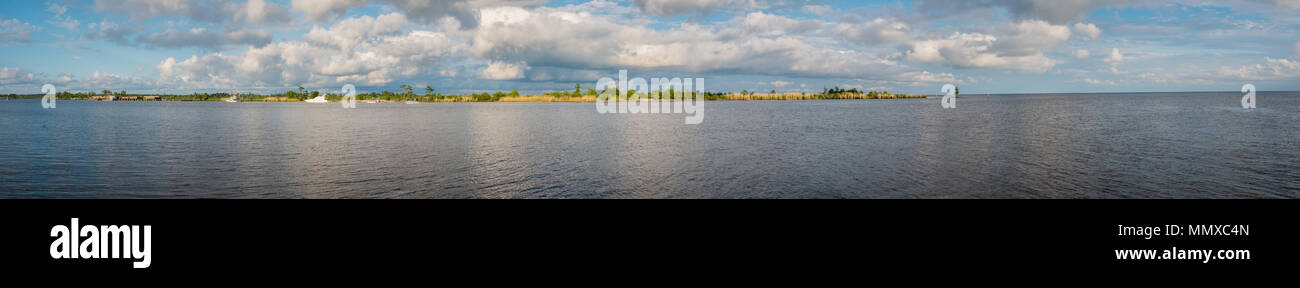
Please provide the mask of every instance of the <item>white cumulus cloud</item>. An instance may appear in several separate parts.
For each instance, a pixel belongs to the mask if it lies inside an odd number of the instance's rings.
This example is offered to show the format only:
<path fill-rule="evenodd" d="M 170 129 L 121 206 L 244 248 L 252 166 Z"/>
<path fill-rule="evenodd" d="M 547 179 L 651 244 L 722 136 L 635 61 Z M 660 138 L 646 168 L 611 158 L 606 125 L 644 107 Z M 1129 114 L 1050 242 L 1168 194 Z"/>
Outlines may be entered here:
<path fill-rule="evenodd" d="M 18 68 L 2 67 L 4 68 L 0 68 L 0 85 L 7 85 L 20 84 L 33 83 L 36 79 L 34 74 Z"/>
<path fill-rule="evenodd" d="M 526 63 L 512 63 L 493 61 L 479 73 L 480 78 L 492 80 L 507 80 L 520 79 L 524 78 L 525 70 L 529 69 Z"/>
<path fill-rule="evenodd" d="M 7 42 L 27 42 L 31 41 L 31 34 L 39 30 L 39 28 L 27 23 L 14 19 L 10 19 L 6 20 L 0 17 L 0 44 Z"/>
<path fill-rule="evenodd" d="M 1085 59 L 1090 57 L 1091 55 L 1090 51 L 1085 49 L 1080 49 L 1075 51 L 1071 54 L 1074 58 L 1079 59 Z"/>
<path fill-rule="evenodd" d="M 1281 79 L 1300 78 L 1300 62 L 1295 59 L 1275 59 L 1266 57 L 1265 63 L 1261 64 L 1247 65 L 1236 68 L 1221 67 L 1217 73 L 1221 76 L 1239 80 L 1272 80 Z"/>
<path fill-rule="evenodd" d="M 465 43 L 441 32 L 416 30 L 405 34 L 382 36 L 356 43 L 346 50 L 331 42 L 293 41 L 275 43 L 261 47 L 252 47 L 239 54 L 214 53 L 201 56 L 195 55 L 185 59 L 167 58 L 156 66 L 163 81 L 182 87 L 198 88 L 239 86 L 248 87 L 332 86 L 342 84 L 371 85 L 385 85 L 401 78 L 411 78 L 421 75 L 435 73 L 439 60 L 464 50 Z"/>
<path fill-rule="evenodd" d="M 1000 37 L 981 33 L 964 33 L 956 32 L 945 38 L 922 40 L 912 42 L 904 55 L 905 60 L 918 62 L 937 62 L 960 68 L 991 68 L 1037 72 L 1044 72 L 1061 62 L 1045 56 L 1043 50 L 1055 47 L 1069 37 L 1069 29 L 1064 26 L 1051 25 L 1041 21 L 1026 21 L 1012 26 L 1008 32 L 1002 32 L 1005 36 Z"/>
<path fill-rule="evenodd" d="M 1088 23 L 1086 24 L 1081 22 L 1073 24 L 1073 28 L 1075 32 L 1088 38 L 1089 39 L 1094 39 L 1099 38 L 1102 32 L 1095 24 Z"/>
<path fill-rule="evenodd" d="M 340 21 L 327 29 L 315 27 L 301 38 L 309 42 L 334 46 L 349 52 L 351 47 L 363 42 L 372 40 L 376 37 L 390 35 L 398 32 L 409 24 L 408 20 L 402 13 L 392 13 L 376 17 L 364 16 Z"/>
<path fill-rule="evenodd" d="M 1118 48 L 1112 48 L 1111 52 L 1107 57 L 1103 59 L 1103 62 L 1110 64 L 1112 67 L 1118 65 L 1124 61 L 1124 56 Z"/>

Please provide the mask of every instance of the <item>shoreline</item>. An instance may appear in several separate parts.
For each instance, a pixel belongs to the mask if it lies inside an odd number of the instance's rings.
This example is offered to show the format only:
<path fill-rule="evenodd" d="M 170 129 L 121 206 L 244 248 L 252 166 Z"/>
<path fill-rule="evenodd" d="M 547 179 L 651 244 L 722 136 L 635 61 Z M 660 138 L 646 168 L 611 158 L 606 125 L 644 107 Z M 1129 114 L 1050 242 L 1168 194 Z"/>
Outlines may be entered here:
<path fill-rule="evenodd" d="M 929 98 L 928 95 L 895 94 L 871 92 L 867 93 L 805 94 L 788 93 L 784 94 L 776 94 L 708 93 L 699 97 L 704 101 L 806 101 L 829 100 L 878 100 L 901 99 L 920 99 Z M 380 100 L 367 97 L 358 97 L 357 103 L 403 103 L 407 101 L 414 101 L 420 103 L 490 102 L 518 103 L 596 103 L 599 98 L 595 95 L 571 96 L 537 95 L 505 96 L 491 97 L 454 95 L 446 96 L 434 96 L 422 95 L 407 99 Z M 129 95 L 115 100 L 107 100 L 97 97 L 79 97 L 56 99 L 62 101 L 119 102 L 227 102 L 231 97 L 197 97 L 182 95 Z M 243 100 L 237 102 L 298 103 L 307 103 L 303 100 L 284 97 L 249 95 L 242 95 Z M 42 100 L 43 95 L 18 95 L 5 100 Z M 329 94 L 325 99 L 330 103 L 339 103 L 343 97 Z M 676 101 L 673 99 L 649 99 L 643 95 L 640 100 L 657 101 Z M 610 102 L 621 102 L 616 96 Z"/>

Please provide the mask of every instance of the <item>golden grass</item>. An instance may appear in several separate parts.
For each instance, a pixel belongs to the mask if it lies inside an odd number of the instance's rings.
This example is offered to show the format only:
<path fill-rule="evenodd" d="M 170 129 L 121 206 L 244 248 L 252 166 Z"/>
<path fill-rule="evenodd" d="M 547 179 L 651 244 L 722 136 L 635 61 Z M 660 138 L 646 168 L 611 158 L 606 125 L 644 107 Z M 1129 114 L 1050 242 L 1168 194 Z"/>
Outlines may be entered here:
<path fill-rule="evenodd" d="M 590 95 L 579 97 L 560 97 L 541 95 L 524 95 L 526 96 L 512 97 L 506 97 L 500 98 L 499 102 L 596 102 L 598 96 Z"/>

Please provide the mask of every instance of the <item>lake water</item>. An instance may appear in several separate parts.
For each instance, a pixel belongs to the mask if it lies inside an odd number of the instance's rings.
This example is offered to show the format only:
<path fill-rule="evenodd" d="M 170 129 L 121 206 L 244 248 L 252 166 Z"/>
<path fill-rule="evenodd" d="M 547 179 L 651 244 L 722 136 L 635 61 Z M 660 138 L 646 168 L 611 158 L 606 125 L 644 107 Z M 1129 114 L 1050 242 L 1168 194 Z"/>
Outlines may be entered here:
<path fill-rule="evenodd" d="M 1215 93 L 978 95 L 959 98 L 957 109 L 942 109 L 938 98 L 888 100 L 706 102 L 704 123 L 684 126 L 682 114 L 597 114 L 593 103 L 516 103 L 358 104 L 358 109 L 344 110 L 339 104 L 271 103 L 106 102 L 58 101 L 58 109 L 42 110 L 37 100 L 0 101 L 0 197 L 114 198 L 854 198 L 1300 198 L 1300 92 L 1258 93 L 1258 110 L 1240 109 L 1240 93 Z"/>

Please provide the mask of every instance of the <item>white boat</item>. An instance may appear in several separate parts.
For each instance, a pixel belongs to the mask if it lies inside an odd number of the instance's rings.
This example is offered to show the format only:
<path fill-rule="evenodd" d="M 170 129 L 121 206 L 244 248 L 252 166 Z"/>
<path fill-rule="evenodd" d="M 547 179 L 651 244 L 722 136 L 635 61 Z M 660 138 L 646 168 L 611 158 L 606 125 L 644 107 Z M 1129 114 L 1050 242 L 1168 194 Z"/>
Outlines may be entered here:
<path fill-rule="evenodd" d="M 312 103 L 328 103 L 328 101 L 324 95 L 323 95 L 310 99 L 306 100 L 303 102 Z"/>
<path fill-rule="evenodd" d="M 223 101 L 231 103 L 236 103 L 241 102 L 241 100 L 237 94 L 236 95 L 232 95 L 232 97 Z"/>
<path fill-rule="evenodd" d="M 403 103 L 405 104 L 418 104 L 419 102 L 412 100 L 408 100 Z"/>

